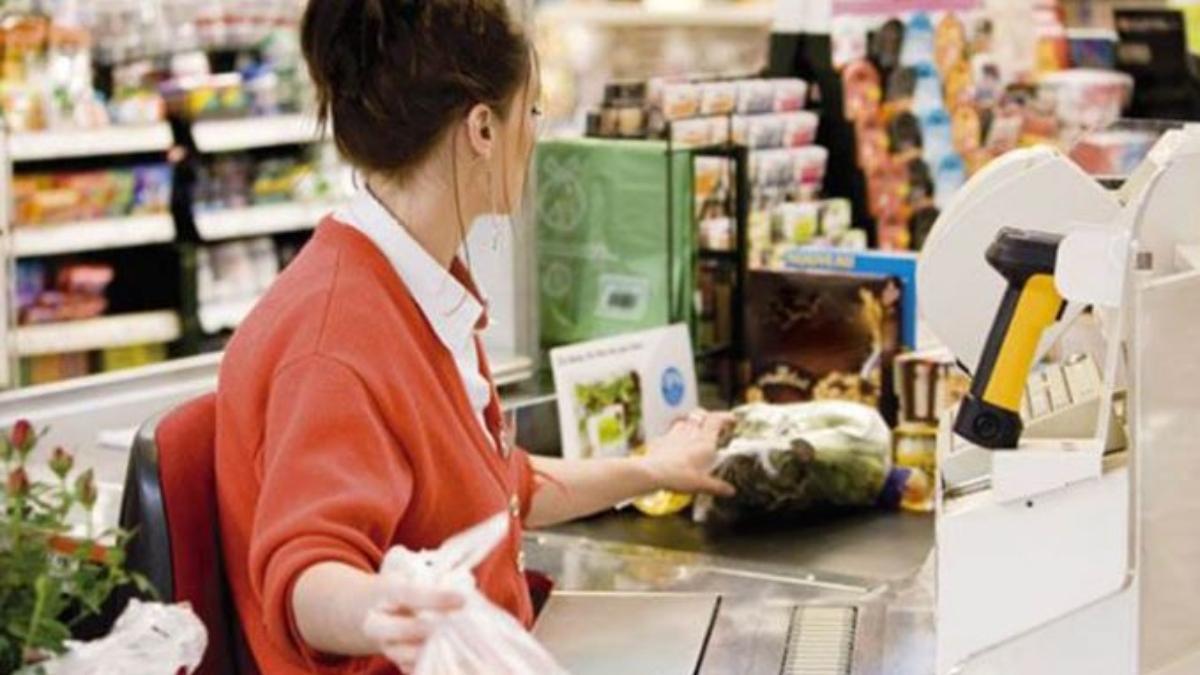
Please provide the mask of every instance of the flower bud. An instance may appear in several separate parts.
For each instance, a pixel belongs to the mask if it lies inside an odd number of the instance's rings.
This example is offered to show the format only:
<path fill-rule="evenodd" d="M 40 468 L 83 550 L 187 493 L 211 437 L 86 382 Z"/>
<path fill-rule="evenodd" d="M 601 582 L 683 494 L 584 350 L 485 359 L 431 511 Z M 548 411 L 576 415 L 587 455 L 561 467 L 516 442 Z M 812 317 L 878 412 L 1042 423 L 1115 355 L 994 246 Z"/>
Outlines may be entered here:
<path fill-rule="evenodd" d="M 33 444 L 36 439 L 34 433 L 31 423 L 25 419 L 19 419 L 13 426 L 10 431 L 9 440 L 10 444 L 20 455 L 24 455 L 31 449 Z"/>
<path fill-rule="evenodd" d="M 90 510 L 93 508 L 97 500 L 98 494 L 94 478 L 94 473 L 92 469 L 88 469 L 77 478 L 75 482 L 76 499 L 85 509 Z"/>
<path fill-rule="evenodd" d="M 60 446 L 55 448 L 49 462 L 49 465 L 52 471 L 60 480 L 65 478 L 70 472 L 73 466 L 74 460 L 72 455 Z"/>
<path fill-rule="evenodd" d="M 19 467 L 9 473 L 6 484 L 6 491 L 11 496 L 23 496 L 28 493 L 30 486 L 30 482 L 28 476 L 23 468 Z"/>

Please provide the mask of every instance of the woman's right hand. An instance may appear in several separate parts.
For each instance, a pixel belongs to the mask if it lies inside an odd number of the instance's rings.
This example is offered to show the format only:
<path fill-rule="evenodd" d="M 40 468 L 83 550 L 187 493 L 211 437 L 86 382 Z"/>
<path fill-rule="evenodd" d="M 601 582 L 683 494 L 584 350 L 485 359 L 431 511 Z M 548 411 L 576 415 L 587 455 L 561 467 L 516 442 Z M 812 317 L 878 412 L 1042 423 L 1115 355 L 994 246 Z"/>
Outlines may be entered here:
<path fill-rule="evenodd" d="M 379 653 L 385 656 L 404 673 L 413 672 L 432 630 L 430 623 L 421 616 L 431 612 L 450 612 L 460 609 L 464 603 L 462 595 L 454 591 L 436 590 L 414 586 L 398 575 L 383 574 L 377 577 L 382 598 L 376 607 L 368 611 L 363 624 L 363 631 L 367 638 L 373 642 Z"/>

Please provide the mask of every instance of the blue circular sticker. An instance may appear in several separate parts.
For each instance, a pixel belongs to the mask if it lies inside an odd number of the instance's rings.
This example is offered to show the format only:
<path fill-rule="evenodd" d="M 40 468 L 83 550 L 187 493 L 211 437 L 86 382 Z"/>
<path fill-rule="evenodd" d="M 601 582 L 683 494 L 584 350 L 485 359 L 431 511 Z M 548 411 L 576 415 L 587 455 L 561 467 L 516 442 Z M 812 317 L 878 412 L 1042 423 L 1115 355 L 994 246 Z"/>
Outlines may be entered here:
<path fill-rule="evenodd" d="M 683 401 L 686 387 L 682 373 L 676 367 L 670 367 L 663 372 L 661 383 L 661 387 L 662 395 L 669 406 L 676 407 Z"/>

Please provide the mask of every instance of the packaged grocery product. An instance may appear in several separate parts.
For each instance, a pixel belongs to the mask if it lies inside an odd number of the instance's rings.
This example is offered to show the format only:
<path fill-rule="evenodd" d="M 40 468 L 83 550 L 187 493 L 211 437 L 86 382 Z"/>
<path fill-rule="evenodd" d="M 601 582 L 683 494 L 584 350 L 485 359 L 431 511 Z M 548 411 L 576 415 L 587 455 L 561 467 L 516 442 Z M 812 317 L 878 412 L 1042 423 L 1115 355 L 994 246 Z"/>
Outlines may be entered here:
<path fill-rule="evenodd" d="M 677 145 L 694 146 L 717 145 L 728 141 L 728 118 L 722 117 L 706 117 L 704 118 L 683 119 L 672 122 L 670 126 L 672 143 Z"/>
<path fill-rule="evenodd" d="M 934 61 L 939 71 L 945 73 L 964 60 L 966 51 L 967 43 L 965 28 L 960 19 L 953 13 L 946 13 L 936 26 L 934 37 Z"/>
<path fill-rule="evenodd" d="M 795 175 L 793 155 L 795 151 L 780 149 L 762 150 L 753 152 L 750 159 L 751 167 L 750 176 L 752 185 L 760 187 L 775 186 L 789 186 L 795 183 Z"/>
<path fill-rule="evenodd" d="M 882 91 L 879 73 L 869 61 L 858 61 L 849 64 L 842 70 L 842 80 L 844 92 L 844 100 L 845 116 L 848 120 L 857 121 L 872 119 L 877 115 L 882 97 Z"/>
<path fill-rule="evenodd" d="M 852 222 L 852 205 L 849 199 L 843 198 L 830 198 L 822 201 L 820 221 L 822 234 L 830 236 L 843 234 L 851 228 Z"/>
<path fill-rule="evenodd" d="M 820 204 L 812 202 L 808 203 L 788 203 L 782 204 L 774 210 L 772 221 L 773 240 L 777 242 L 786 242 L 796 244 L 807 244 L 818 234 L 820 219 Z"/>
<path fill-rule="evenodd" d="M 867 507 L 875 504 L 885 483 L 890 467 L 891 439 L 887 424 L 875 409 L 856 403 L 828 401 L 785 405 L 753 404 L 734 409 L 736 424 L 719 449 L 713 474 L 736 487 L 736 496 L 725 498 L 699 497 L 694 514 L 697 520 L 715 523 L 779 522 L 828 510 Z"/>
<path fill-rule="evenodd" d="M 809 111 L 796 111 L 787 113 L 780 113 L 784 128 L 782 144 L 786 147 L 799 147 L 812 144 L 816 140 L 819 118 L 817 114 Z"/>
<path fill-rule="evenodd" d="M 881 68 L 887 71 L 893 70 L 899 65 L 902 46 L 905 40 L 905 24 L 895 17 L 886 21 L 872 36 L 869 48 L 871 58 Z"/>
<path fill-rule="evenodd" d="M 750 381 L 745 400 L 784 403 L 817 400 L 849 400 L 877 406 L 887 415 L 895 406 L 891 385 L 891 363 L 900 346 L 902 285 L 895 277 L 851 272 L 750 270 L 745 291 L 748 315 L 756 318 L 746 326 L 745 346 L 750 358 Z"/>
<path fill-rule="evenodd" d="M 827 149 L 821 146 L 808 146 L 789 150 L 793 164 L 793 180 L 800 185 L 820 185 L 824 179 L 828 162 L 829 153 Z"/>
<path fill-rule="evenodd" d="M 912 106 L 914 111 L 921 117 L 933 111 L 943 109 L 944 103 L 942 87 L 938 72 L 931 63 L 923 63 L 915 66 L 916 80 Z"/>
<path fill-rule="evenodd" d="M 700 114 L 707 116 L 731 114 L 736 109 L 737 99 L 737 83 L 733 81 L 714 81 L 699 84 L 701 95 Z"/>
<path fill-rule="evenodd" d="M 937 478 L 937 427 L 925 424 L 903 424 L 895 429 L 895 454 L 894 461 L 896 466 L 912 469 L 915 474 L 907 479 L 900 503 L 902 509 L 920 512 L 930 512 L 934 509 L 935 485 Z"/>
<path fill-rule="evenodd" d="M 172 187 L 172 171 L 171 166 L 164 164 L 135 167 L 132 173 L 133 195 L 131 212 L 150 213 L 158 213 L 167 212 L 170 207 Z"/>
<path fill-rule="evenodd" d="M 923 149 L 923 156 L 927 164 L 937 167 L 943 158 L 954 152 L 954 143 L 951 119 L 944 109 L 938 108 L 927 113 L 921 118 Z"/>
<path fill-rule="evenodd" d="M 771 114 L 734 116 L 732 120 L 732 137 L 735 143 L 746 146 L 752 149 L 767 149 L 784 147 L 785 134 L 787 130 L 784 116 Z"/>
<path fill-rule="evenodd" d="M 780 78 L 771 80 L 772 85 L 775 91 L 774 102 L 774 111 L 780 113 L 804 110 L 808 88 L 806 81 L 796 78 Z"/>
<path fill-rule="evenodd" d="M 681 120 L 697 116 L 700 112 L 702 91 L 700 85 L 688 82 L 674 82 L 661 85 L 661 111 L 664 118 L 669 121 Z"/>
<path fill-rule="evenodd" d="M 740 114 L 749 115 L 774 112 L 775 104 L 775 88 L 772 81 L 763 79 L 748 79 L 737 81 L 738 90 L 736 111 Z"/>
<path fill-rule="evenodd" d="M 1104 128 L 1118 120 L 1124 107 L 1128 104 L 1134 87 L 1133 77 L 1125 73 L 1090 69 L 1071 69 L 1047 74 L 1041 79 L 1039 93 L 1052 101 L 1057 118 L 1069 126 L 1090 130 Z"/>
<path fill-rule="evenodd" d="M 915 65 L 919 63 L 933 63 L 935 55 L 935 47 L 934 28 L 930 15 L 925 12 L 914 12 L 909 18 L 904 33 L 904 38 L 901 48 L 899 61 L 901 65 Z"/>

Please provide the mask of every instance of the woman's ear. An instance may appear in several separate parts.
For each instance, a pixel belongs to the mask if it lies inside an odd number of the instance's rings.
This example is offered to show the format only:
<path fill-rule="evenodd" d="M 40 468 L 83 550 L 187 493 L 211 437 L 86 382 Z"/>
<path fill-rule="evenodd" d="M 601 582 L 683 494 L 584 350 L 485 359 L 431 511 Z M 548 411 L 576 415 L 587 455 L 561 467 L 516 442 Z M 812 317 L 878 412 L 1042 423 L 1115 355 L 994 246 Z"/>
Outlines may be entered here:
<path fill-rule="evenodd" d="M 497 117 L 488 105 L 476 104 L 468 112 L 466 129 L 468 137 L 468 141 L 472 154 L 479 158 L 490 159 L 495 151 L 495 135 L 499 132 L 495 127 L 498 122 Z"/>

